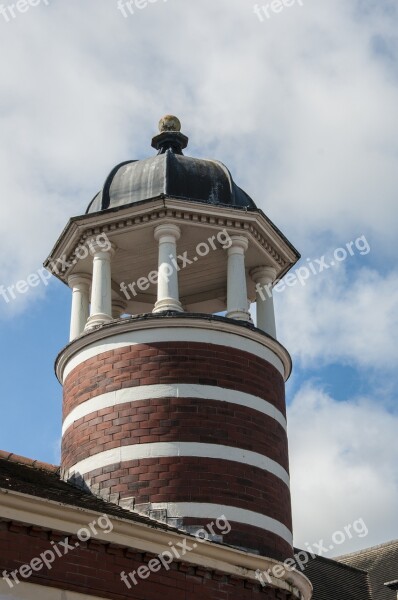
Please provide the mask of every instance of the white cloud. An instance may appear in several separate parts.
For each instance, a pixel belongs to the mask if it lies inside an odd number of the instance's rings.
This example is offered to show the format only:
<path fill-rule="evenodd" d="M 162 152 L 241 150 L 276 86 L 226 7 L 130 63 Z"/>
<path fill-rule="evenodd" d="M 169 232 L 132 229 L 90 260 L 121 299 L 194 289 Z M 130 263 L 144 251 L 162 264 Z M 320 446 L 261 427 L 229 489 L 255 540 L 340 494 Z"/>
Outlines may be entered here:
<path fill-rule="evenodd" d="M 297 392 L 288 414 L 295 544 L 301 547 L 323 539 L 328 548 L 333 534 L 359 519 L 363 519 L 369 532 L 365 539 L 355 535 L 341 545 L 335 545 L 329 556 L 347 553 L 356 549 L 367 547 L 398 537 L 398 526 L 396 518 L 396 508 L 398 504 L 398 478 L 396 469 L 398 414 L 389 412 L 374 399 L 362 398 L 349 402 L 338 402 L 309 383 Z"/>
<path fill-rule="evenodd" d="M 396 341 L 398 337 L 398 271 L 392 271 L 384 276 L 368 268 L 347 271 L 341 264 L 340 268 L 333 268 L 308 279 L 305 286 L 298 284 L 275 295 L 279 336 L 296 361 L 302 366 L 315 368 L 335 362 L 339 362 L 368 369 L 395 369 L 398 359 L 398 347 Z"/>

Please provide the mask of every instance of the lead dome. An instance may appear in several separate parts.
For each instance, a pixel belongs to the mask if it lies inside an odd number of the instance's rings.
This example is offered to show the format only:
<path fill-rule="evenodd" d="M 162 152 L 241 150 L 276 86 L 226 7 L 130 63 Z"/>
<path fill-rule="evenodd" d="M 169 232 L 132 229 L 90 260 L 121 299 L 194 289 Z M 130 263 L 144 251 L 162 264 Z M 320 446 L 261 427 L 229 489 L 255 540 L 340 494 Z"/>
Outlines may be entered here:
<path fill-rule="evenodd" d="M 123 207 L 140 202 L 165 196 L 213 205 L 224 205 L 239 208 L 256 209 L 255 203 L 234 181 L 227 167 L 219 161 L 185 156 L 182 151 L 188 145 L 188 138 L 180 132 L 181 126 L 179 119 L 171 115 L 167 115 L 159 121 L 160 133 L 152 139 L 152 146 L 159 151 L 155 156 L 142 160 L 131 160 L 123 162 L 114 167 L 106 179 L 102 190 L 97 194 L 89 205 L 86 214 Z"/>

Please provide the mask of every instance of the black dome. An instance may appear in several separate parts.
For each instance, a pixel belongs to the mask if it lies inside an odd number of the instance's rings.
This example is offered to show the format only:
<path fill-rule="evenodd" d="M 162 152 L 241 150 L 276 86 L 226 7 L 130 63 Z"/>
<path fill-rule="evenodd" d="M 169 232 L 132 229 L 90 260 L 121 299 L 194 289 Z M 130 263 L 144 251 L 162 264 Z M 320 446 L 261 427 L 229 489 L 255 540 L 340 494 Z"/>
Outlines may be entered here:
<path fill-rule="evenodd" d="M 212 204 L 228 205 L 234 207 L 255 209 L 256 207 L 252 199 L 240 188 L 235 184 L 229 171 L 220 161 L 193 158 L 182 155 L 182 149 L 187 145 L 188 139 L 178 131 L 165 129 L 164 120 L 177 118 L 173 117 L 165 117 L 161 122 L 163 129 L 161 134 L 154 138 L 152 145 L 160 151 L 157 156 L 138 161 L 127 161 L 116 166 L 108 176 L 102 189 L 91 202 L 86 212 L 91 213 L 124 206 L 161 196 L 166 196 Z M 171 125 L 176 128 L 174 120 Z"/>

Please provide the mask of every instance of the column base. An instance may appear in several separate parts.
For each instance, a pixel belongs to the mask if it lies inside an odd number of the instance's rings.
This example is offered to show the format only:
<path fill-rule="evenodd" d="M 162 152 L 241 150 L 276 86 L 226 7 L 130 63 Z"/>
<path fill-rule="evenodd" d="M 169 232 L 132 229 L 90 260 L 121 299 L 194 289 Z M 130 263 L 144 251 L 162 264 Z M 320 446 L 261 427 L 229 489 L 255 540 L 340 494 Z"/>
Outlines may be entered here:
<path fill-rule="evenodd" d="M 98 313 L 91 316 L 89 318 L 84 329 L 84 331 L 86 331 L 97 326 L 107 323 L 113 320 L 112 317 L 106 314 L 102 313 Z"/>
<path fill-rule="evenodd" d="M 152 312 L 155 313 L 167 311 L 184 312 L 184 310 L 181 304 L 178 300 L 171 298 L 167 298 L 157 301 Z"/>
<path fill-rule="evenodd" d="M 250 313 L 245 311 L 233 310 L 235 311 L 228 311 L 225 316 L 231 319 L 244 321 L 248 322 L 252 322 L 252 319 Z"/>

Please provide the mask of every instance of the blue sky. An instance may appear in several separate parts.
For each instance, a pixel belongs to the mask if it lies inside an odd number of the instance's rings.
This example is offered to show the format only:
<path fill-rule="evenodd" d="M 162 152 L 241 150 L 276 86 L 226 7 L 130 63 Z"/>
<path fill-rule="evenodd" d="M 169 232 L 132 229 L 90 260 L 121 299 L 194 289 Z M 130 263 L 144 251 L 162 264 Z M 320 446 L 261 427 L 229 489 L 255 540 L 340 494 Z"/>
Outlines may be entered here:
<path fill-rule="evenodd" d="M 330 262 L 336 249 L 364 237 L 370 251 L 360 252 L 299 284 L 275 295 L 278 335 L 291 353 L 296 367 L 287 387 L 292 485 L 296 544 L 318 541 L 362 517 L 370 531 L 366 538 L 347 541 L 342 553 L 398 537 L 397 405 L 398 315 L 398 273 L 396 257 L 398 158 L 398 10 L 396 0 L 306 0 L 260 20 L 248 0 L 159 0 L 124 17 L 115 0 L 43 0 L 41 4 L 13 17 L 0 15 L 0 50 L 4 58 L 0 86 L 0 158 L 2 186 L 0 209 L 0 285 L 9 286 L 38 272 L 69 217 L 82 213 L 114 165 L 124 160 L 153 155 L 149 144 L 162 114 L 177 113 L 190 140 L 188 154 L 223 160 L 238 182 L 302 253 L 301 267 L 325 255 Z M 58 281 L 32 287 L 8 303 L 0 295 L 1 375 L 0 445 L 3 449 L 50 462 L 58 462 L 61 421 L 61 389 L 53 373 L 53 360 L 68 338 L 70 294 Z"/>

